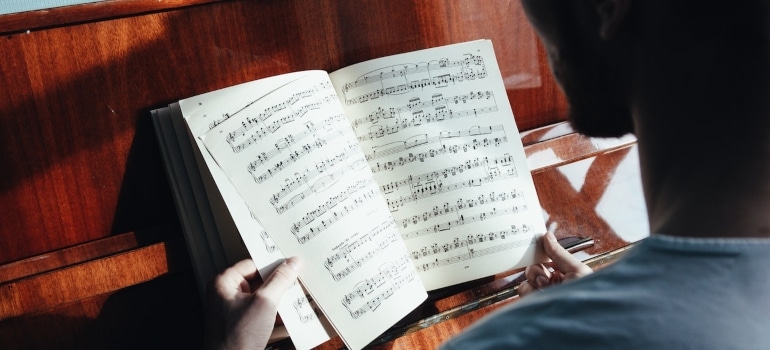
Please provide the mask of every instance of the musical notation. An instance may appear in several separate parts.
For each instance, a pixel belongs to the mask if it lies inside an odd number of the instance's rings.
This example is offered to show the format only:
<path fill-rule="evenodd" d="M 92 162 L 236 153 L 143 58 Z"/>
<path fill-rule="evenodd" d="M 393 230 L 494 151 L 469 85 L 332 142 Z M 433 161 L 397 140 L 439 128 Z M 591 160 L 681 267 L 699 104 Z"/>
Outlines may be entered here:
<path fill-rule="evenodd" d="M 418 126 L 423 124 L 468 116 L 474 116 L 497 111 L 497 104 L 491 91 L 479 91 L 466 94 L 447 97 L 440 93 L 433 95 L 429 100 L 423 101 L 418 97 L 411 98 L 407 104 L 386 109 L 378 106 L 376 111 L 364 117 L 354 119 L 351 123 L 354 129 L 371 124 L 379 124 L 388 121 L 402 128 L 410 126 Z M 476 108 L 465 109 L 456 112 L 448 106 L 461 104 L 466 107 L 471 101 L 470 106 L 476 106 Z M 436 113 L 432 115 L 424 113 L 424 108 L 433 108 Z M 480 105 L 472 102 L 484 102 L 491 101 L 487 104 Z M 412 118 L 403 116 L 408 111 Z"/>
<path fill-rule="evenodd" d="M 445 179 L 463 174 L 464 172 L 475 169 L 483 169 L 488 176 L 498 176 L 503 172 L 499 167 L 509 167 L 504 171 L 513 176 L 519 175 L 512 164 L 512 157 L 507 153 L 491 160 L 487 157 L 470 159 L 461 164 L 441 169 L 418 175 L 410 175 L 405 178 L 389 182 L 381 185 L 382 192 L 387 194 L 397 191 L 402 188 L 407 188 L 411 190 L 419 188 L 420 184 L 430 182 L 439 179 Z"/>
<path fill-rule="evenodd" d="M 211 130 L 215 128 L 229 119 L 237 115 L 262 99 L 264 95 L 254 100 L 248 102 L 233 113 L 222 113 L 222 117 L 213 121 L 208 125 L 208 129 Z M 272 107 L 273 113 L 278 110 L 285 109 L 287 104 L 292 105 L 298 101 L 300 97 L 306 97 L 313 89 L 296 93 L 286 100 L 279 104 Z M 320 81 L 315 89 L 316 91 L 327 90 L 333 88 L 330 82 L 326 81 Z"/>
<path fill-rule="evenodd" d="M 296 134 L 287 136 L 275 144 L 275 148 L 269 151 L 260 152 L 255 159 L 248 164 L 247 169 L 257 183 L 260 183 L 270 177 L 258 176 L 254 174 L 258 168 L 278 155 L 291 144 L 297 143 L 302 141 L 307 137 L 314 136 L 314 139 L 309 143 L 303 146 L 301 151 L 303 155 L 310 151 L 310 147 L 314 149 L 340 136 L 342 132 L 332 129 L 322 135 L 317 135 L 316 125 L 311 122 L 305 123 L 306 130 Z M 321 125 L 330 126 L 343 120 L 344 115 L 334 115 L 324 120 Z M 290 152 L 295 156 L 290 160 L 295 160 L 300 156 L 300 152 Z M 274 166 L 282 168 L 282 164 Z M 250 142 L 251 138 L 244 142 Z M 254 142 L 258 141 L 255 137 Z"/>
<path fill-rule="evenodd" d="M 387 135 L 391 135 L 410 128 L 418 127 L 423 125 L 448 119 L 460 118 L 467 116 L 478 116 L 482 114 L 496 112 L 498 106 L 491 106 L 487 107 L 476 108 L 454 112 L 452 109 L 438 108 L 435 114 L 428 113 L 421 111 L 413 113 L 413 118 L 405 118 L 398 120 L 392 125 L 379 125 L 370 127 L 367 133 L 358 136 L 358 141 L 363 142 L 383 137 Z"/>
<path fill-rule="evenodd" d="M 450 214 L 458 214 L 464 210 L 483 206 L 487 204 L 504 205 L 509 205 L 508 201 L 520 199 L 517 203 L 522 206 L 526 206 L 526 200 L 522 191 L 517 189 L 511 191 L 498 193 L 494 192 L 479 195 L 475 199 L 459 199 L 454 203 L 445 202 L 443 205 L 435 205 L 432 209 L 419 214 L 414 215 L 405 218 L 400 221 L 400 226 L 405 229 L 412 225 L 416 225 L 422 222 L 427 222 L 435 218 Z M 406 239 L 412 236 L 409 231 L 401 236 Z"/>
<path fill-rule="evenodd" d="M 267 136 L 272 134 L 283 126 L 301 119 L 310 112 L 330 103 L 336 99 L 332 85 L 326 81 L 321 81 L 311 88 L 296 92 L 283 100 L 265 108 L 254 116 L 247 117 L 242 119 L 240 126 L 228 132 L 225 139 L 235 153 L 239 153 Z M 224 113 L 221 118 L 211 122 L 209 126 L 211 130 L 256 103 L 259 99 L 249 102 L 232 114 Z M 245 140 L 238 142 L 241 137 L 247 136 L 251 131 L 251 135 Z"/>
<path fill-rule="evenodd" d="M 460 227 L 464 225 L 476 222 L 481 222 L 488 219 L 505 215 L 514 214 L 527 211 L 528 207 L 525 205 L 515 205 L 503 208 L 499 210 L 496 207 L 491 210 L 472 215 L 460 215 L 457 219 L 435 224 L 429 227 L 412 231 L 402 233 L 402 239 L 407 240 L 429 234 L 435 234 L 440 232 L 447 231 Z"/>
<path fill-rule="evenodd" d="M 308 323 L 312 321 L 317 318 L 318 311 L 314 304 L 312 299 L 308 296 L 299 297 L 292 301 L 292 305 L 297 313 L 299 319 L 301 323 Z"/>
<path fill-rule="evenodd" d="M 483 57 L 472 54 L 464 54 L 462 58 L 454 60 L 443 58 L 435 61 L 413 64 L 406 64 L 387 67 L 362 75 L 354 81 L 344 84 L 342 88 L 345 103 L 349 105 L 366 102 L 383 96 L 401 94 L 411 91 L 428 87 L 440 88 L 466 81 L 486 78 L 487 72 Z M 367 89 L 371 83 L 375 88 Z M 353 92 L 360 92 L 354 96 Z"/>
<path fill-rule="evenodd" d="M 525 239 L 517 240 L 509 243 L 492 245 L 486 248 L 477 249 L 472 247 L 475 244 L 494 239 L 493 237 L 498 237 L 504 239 L 510 235 L 527 232 L 531 230 L 530 225 L 522 225 L 522 229 L 513 225 L 511 230 L 504 230 L 496 232 L 490 234 L 470 235 L 465 240 L 455 239 L 455 241 L 441 245 L 435 244 L 428 248 L 422 249 L 418 252 L 412 252 L 412 256 L 415 261 L 416 268 L 421 271 L 425 271 L 457 263 L 484 256 L 518 248 L 536 244 L 536 238 L 532 237 Z M 436 258 L 432 261 L 423 263 L 416 259 L 425 258 L 433 255 L 459 249 L 464 248 L 466 252 L 445 258 Z"/>
<path fill-rule="evenodd" d="M 391 219 L 379 225 L 372 230 L 353 242 L 343 244 L 336 248 L 337 252 L 324 260 L 324 266 L 332 277 L 334 281 L 339 281 L 344 278 L 386 249 L 391 244 L 399 240 L 397 231 L 394 230 L 395 226 L 395 222 Z M 343 261 L 348 264 L 340 267 L 339 263 Z"/>
<path fill-rule="evenodd" d="M 363 189 L 371 187 L 374 183 L 373 179 L 367 179 L 358 181 L 348 186 L 336 195 L 328 197 L 326 201 L 308 212 L 298 221 L 294 222 L 291 226 L 291 232 L 294 233 L 299 243 L 303 244 L 313 237 L 318 232 L 313 232 L 309 235 L 299 235 L 299 229 L 310 224 L 315 220 L 334 208 L 341 203 L 345 202 L 354 194 Z M 300 201 L 291 200 L 286 204 L 276 208 L 277 213 L 281 214 Z M 364 197 L 369 199 L 374 193 L 370 194 L 365 194 Z M 366 201 L 364 199 L 362 203 Z"/>
<path fill-rule="evenodd" d="M 426 134 L 418 134 L 402 140 L 379 146 L 372 147 L 372 152 L 366 154 L 367 161 L 372 161 L 384 157 L 405 152 L 411 148 L 418 146 L 428 146 L 434 144 L 439 144 L 435 152 L 441 152 L 443 155 L 449 152 L 456 153 L 461 150 L 465 152 L 483 147 L 495 146 L 496 147 L 509 141 L 501 124 L 494 126 L 475 126 L 465 130 L 451 131 L 443 131 L 433 136 Z M 464 138 L 470 138 L 471 140 L 461 145 L 445 145 L 442 143 L 450 141 L 456 142 Z"/>
<path fill-rule="evenodd" d="M 502 180 L 518 177 L 513 173 L 499 173 L 480 177 L 472 178 L 453 183 L 446 184 L 441 180 L 436 180 L 428 181 L 424 183 L 410 186 L 411 190 L 411 194 L 392 198 L 386 198 L 386 202 L 391 212 L 398 211 L 402 206 L 422 199 L 441 194 L 468 188 L 476 187 Z"/>
<path fill-rule="evenodd" d="M 269 235 L 266 230 L 262 230 L 259 234 L 262 240 L 266 250 L 269 254 L 275 252 L 276 248 L 275 244 L 271 237 Z"/>
<path fill-rule="evenodd" d="M 281 186 L 281 190 L 275 193 L 270 197 L 269 202 L 274 205 L 277 205 L 281 199 L 287 196 L 304 185 L 307 188 L 301 193 L 304 198 L 312 193 L 321 192 L 350 170 L 362 169 L 368 165 L 362 157 L 353 160 L 345 166 L 338 167 L 336 171 L 330 173 L 326 170 L 332 169 L 337 165 L 347 160 L 352 156 L 360 155 L 351 151 L 356 149 L 356 145 L 352 144 L 335 156 L 326 159 L 316 163 L 314 167 L 301 172 L 296 172 L 293 179 L 285 179 L 286 183 Z M 326 174 L 319 178 L 312 184 L 309 182 L 323 174 Z"/>
<path fill-rule="evenodd" d="M 375 310 L 387 299 L 394 294 L 403 284 L 414 280 L 415 274 L 413 270 L 408 269 L 411 262 L 406 255 L 396 260 L 380 267 L 377 273 L 361 282 L 357 283 L 352 291 L 344 295 L 341 301 L 350 313 L 352 318 L 357 319 L 366 313 Z"/>
<path fill-rule="evenodd" d="M 326 230 L 339 220 L 345 217 L 361 207 L 364 207 L 375 195 L 375 190 L 370 190 L 355 198 L 347 204 L 343 205 L 340 210 L 333 211 L 324 219 L 319 222 L 316 226 L 308 228 L 308 232 L 303 235 L 300 235 L 299 231 L 301 227 L 296 223 L 289 230 L 294 234 L 300 242 L 307 242 L 312 238 Z"/>

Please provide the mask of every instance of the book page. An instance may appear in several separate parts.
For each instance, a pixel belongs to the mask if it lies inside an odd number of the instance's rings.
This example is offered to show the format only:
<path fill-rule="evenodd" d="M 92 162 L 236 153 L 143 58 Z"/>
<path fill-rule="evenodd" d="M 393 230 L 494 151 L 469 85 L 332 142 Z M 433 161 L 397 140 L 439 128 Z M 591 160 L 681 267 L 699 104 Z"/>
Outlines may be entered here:
<path fill-rule="evenodd" d="M 540 258 L 536 253 L 536 237 L 545 232 L 544 222 L 519 135 L 491 42 L 484 40 L 424 50 L 372 60 L 338 70 L 330 74 L 361 146 L 423 282 L 429 291 L 528 265 Z"/>
<path fill-rule="evenodd" d="M 214 183 L 206 182 L 206 189 L 210 198 L 220 197 L 226 207 L 226 212 L 215 212 L 220 236 L 225 244 L 232 234 L 238 234 L 263 278 L 267 278 L 277 265 L 281 263 L 285 258 L 262 226 L 251 212 L 241 196 L 205 148 L 199 137 L 217 126 L 211 119 L 223 108 L 227 108 L 227 101 L 234 98 L 250 98 L 267 94 L 275 87 L 290 82 L 305 74 L 297 73 L 271 78 L 265 81 L 246 83 L 233 87 L 193 97 L 180 101 L 179 106 L 198 158 L 203 178 L 211 178 Z M 301 284 L 297 283 L 286 292 L 278 307 L 278 311 L 288 333 L 300 335 L 292 338 L 292 342 L 297 349 L 310 349 L 327 341 L 336 334 L 319 311 L 311 297 L 309 300 Z M 225 252 L 236 251 L 240 249 L 231 242 L 226 246 Z M 230 225 L 234 225 L 237 232 L 227 232 Z"/>
<path fill-rule="evenodd" d="M 229 94 L 216 113 L 207 117 L 211 129 L 200 137 L 205 147 L 285 256 L 300 256 L 304 264 L 299 278 L 347 346 L 354 349 L 362 348 L 419 305 L 427 296 L 401 240 L 394 220 L 379 190 L 332 86 L 325 71 L 305 72 L 295 79 L 282 85 L 272 85 L 268 94 Z"/>

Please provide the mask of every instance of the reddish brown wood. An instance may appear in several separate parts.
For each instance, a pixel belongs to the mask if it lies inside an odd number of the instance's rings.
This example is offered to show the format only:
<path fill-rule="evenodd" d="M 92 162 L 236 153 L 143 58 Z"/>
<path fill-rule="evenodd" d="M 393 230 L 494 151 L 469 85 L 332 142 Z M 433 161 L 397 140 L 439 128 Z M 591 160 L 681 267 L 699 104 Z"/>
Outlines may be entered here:
<path fill-rule="evenodd" d="M 190 274 L 178 271 L 146 282 L 50 309 L 40 313 L 11 318 L 0 322 L 0 345 L 4 349 L 142 349 L 199 349 L 203 336 L 202 311 L 198 296 L 193 292 L 196 287 Z"/>
<path fill-rule="evenodd" d="M 0 217 L 3 223 L 0 233 L 5 248 L 0 252 L 1 264 L 116 234 L 166 223 L 175 216 L 151 128 L 147 122 L 148 110 L 184 97 L 262 77 L 302 69 L 337 69 L 344 65 L 385 54 L 479 38 L 493 38 L 502 70 L 511 76 L 509 92 L 521 130 L 559 121 L 564 104 L 547 70 L 546 61 L 530 27 L 524 19 L 519 5 L 494 2 L 473 5 L 439 0 L 425 3 L 364 1 L 307 3 L 234 1 L 208 4 L 177 10 L 7 36 L 0 43 L 5 59 L 1 67 L 0 110 L 4 127 L 0 132 L 4 175 L 0 181 Z"/>
<path fill-rule="evenodd" d="M 131 232 L 94 241 L 36 256 L 0 266 L 0 284 L 21 278 L 32 276 L 37 274 L 62 268 L 86 261 L 118 253 L 130 249 L 139 247 L 136 235 Z"/>
<path fill-rule="evenodd" d="M 157 243 L 139 249 L 84 263 L 81 265 L 64 268 L 46 274 L 1 285 L 0 290 L 0 320 L 27 314 L 33 314 L 67 304 L 114 291 L 154 279 L 169 272 L 168 259 L 166 253 L 167 243 Z M 139 269 L 131 267 L 143 266 Z"/>
<path fill-rule="evenodd" d="M 163 1 L 153 0 L 103 0 L 98 2 L 70 6 L 58 7 L 10 14 L 0 15 L 0 34 L 5 34 L 30 30 L 36 30 L 40 28 L 60 26 L 88 21 L 103 20 L 123 16 L 134 15 L 154 11 L 166 10 L 223 0 L 167 0 Z"/>

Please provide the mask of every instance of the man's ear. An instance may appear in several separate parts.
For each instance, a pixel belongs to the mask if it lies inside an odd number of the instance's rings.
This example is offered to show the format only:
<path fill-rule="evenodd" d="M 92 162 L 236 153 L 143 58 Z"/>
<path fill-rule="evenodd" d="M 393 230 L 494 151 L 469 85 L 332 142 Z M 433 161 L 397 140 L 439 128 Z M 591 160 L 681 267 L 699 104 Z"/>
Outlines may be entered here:
<path fill-rule="evenodd" d="M 611 39 L 616 35 L 622 23 L 625 19 L 629 9 L 631 0 L 592 0 L 599 16 L 600 24 L 599 33 L 602 38 L 606 40 Z"/>

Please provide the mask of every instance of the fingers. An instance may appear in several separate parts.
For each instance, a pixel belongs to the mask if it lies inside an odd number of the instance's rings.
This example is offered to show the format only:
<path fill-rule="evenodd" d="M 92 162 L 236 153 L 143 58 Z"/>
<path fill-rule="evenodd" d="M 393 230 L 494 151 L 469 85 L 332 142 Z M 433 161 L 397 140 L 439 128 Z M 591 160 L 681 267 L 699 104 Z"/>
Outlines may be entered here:
<path fill-rule="evenodd" d="M 254 263 L 251 259 L 246 259 L 240 261 L 223 271 L 214 281 L 214 287 L 217 293 L 228 299 L 233 297 L 238 293 L 250 293 L 251 291 L 250 283 L 256 279 L 258 271 Z"/>
<path fill-rule="evenodd" d="M 545 234 L 543 241 L 544 249 L 546 254 L 553 262 L 556 268 L 564 274 L 564 275 L 578 277 L 589 274 L 593 271 L 589 267 L 581 262 L 559 244 L 553 233 L 549 232 Z"/>
<path fill-rule="evenodd" d="M 542 288 L 546 286 L 551 277 L 551 271 L 546 267 L 542 264 L 529 265 L 525 270 L 525 275 L 527 279 L 532 286 L 536 288 Z"/>
<path fill-rule="evenodd" d="M 552 270 L 544 264 L 536 264 L 528 266 L 524 273 L 527 280 L 521 283 L 518 288 L 519 295 L 523 297 L 554 284 L 558 284 L 566 280 L 581 277 L 590 274 L 592 270 L 576 258 L 559 244 L 552 232 L 547 232 L 543 238 L 543 247 L 546 254 L 553 262 L 554 269 Z"/>
<path fill-rule="evenodd" d="M 258 270 L 256 266 L 253 261 L 254 260 L 249 259 L 245 259 L 238 262 L 228 269 L 233 271 L 243 278 L 248 280 L 252 280 L 258 276 Z"/>
<path fill-rule="evenodd" d="M 523 298 L 532 293 L 540 290 L 540 289 L 533 286 L 532 285 L 529 281 L 525 281 L 518 285 L 518 292 L 519 296 Z"/>
<path fill-rule="evenodd" d="M 293 257 L 286 260 L 278 266 L 257 291 L 260 298 L 263 298 L 277 304 L 283 295 L 295 282 L 297 278 L 300 265 L 299 258 Z"/>

